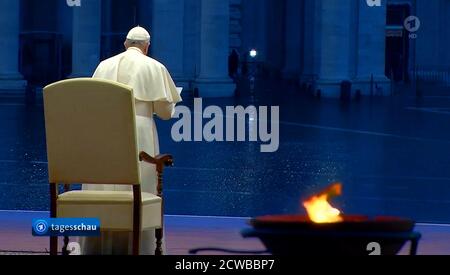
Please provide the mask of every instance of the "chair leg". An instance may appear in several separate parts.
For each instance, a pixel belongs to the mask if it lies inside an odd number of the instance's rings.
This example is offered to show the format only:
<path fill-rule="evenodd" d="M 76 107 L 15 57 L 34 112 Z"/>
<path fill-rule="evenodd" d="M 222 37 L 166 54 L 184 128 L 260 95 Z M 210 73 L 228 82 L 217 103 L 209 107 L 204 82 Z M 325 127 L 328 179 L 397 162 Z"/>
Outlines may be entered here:
<path fill-rule="evenodd" d="M 162 256 L 163 254 L 162 244 L 162 240 L 164 236 L 163 235 L 163 230 L 162 228 L 160 229 L 156 229 L 155 232 L 156 242 L 156 246 L 155 255 L 158 256 Z"/>
<path fill-rule="evenodd" d="M 52 218 L 56 218 L 57 216 L 57 194 L 58 196 L 57 184 L 53 183 L 50 183 L 50 217 Z M 59 255 L 58 254 L 58 237 L 50 237 L 50 255 L 55 256 Z"/>
<path fill-rule="evenodd" d="M 53 256 L 57 256 L 58 254 L 58 237 L 50 237 L 50 255 Z"/>
<path fill-rule="evenodd" d="M 411 241 L 411 245 L 410 254 L 412 256 L 417 256 L 418 246 L 418 241 L 419 240 L 415 239 Z"/>
<path fill-rule="evenodd" d="M 133 255 L 135 256 L 139 256 L 140 254 L 140 234 L 141 234 L 140 230 L 134 230 L 133 235 Z"/>
<path fill-rule="evenodd" d="M 141 225 L 142 201 L 141 186 L 139 185 L 134 185 L 133 188 L 133 255 L 138 256 L 140 253 L 140 245 L 141 229 Z"/>
<path fill-rule="evenodd" d="M 69 237 L 64 237 L 64 245 L 62 251 L 62 255 L 66 256 L 70 255 L 69 251 L 68 250 L 68 245 L 70 240 Z"/>

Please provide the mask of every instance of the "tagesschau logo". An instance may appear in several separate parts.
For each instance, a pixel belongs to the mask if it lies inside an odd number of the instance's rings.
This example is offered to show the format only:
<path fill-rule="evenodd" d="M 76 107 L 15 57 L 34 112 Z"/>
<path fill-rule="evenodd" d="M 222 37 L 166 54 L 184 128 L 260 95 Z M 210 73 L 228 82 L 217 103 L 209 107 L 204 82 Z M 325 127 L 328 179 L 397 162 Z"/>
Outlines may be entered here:
<path fill-rule="evenodd" d="M 56 219 L 37 219 L 33 220 L 32 231 L 33 236 L 40 237 L 49 237 L 64 236 L 71 237 L 69 236 L 78 237 L 89 237 L 100 236 L 100 220 L 93 218 L 58 218 Z"/>

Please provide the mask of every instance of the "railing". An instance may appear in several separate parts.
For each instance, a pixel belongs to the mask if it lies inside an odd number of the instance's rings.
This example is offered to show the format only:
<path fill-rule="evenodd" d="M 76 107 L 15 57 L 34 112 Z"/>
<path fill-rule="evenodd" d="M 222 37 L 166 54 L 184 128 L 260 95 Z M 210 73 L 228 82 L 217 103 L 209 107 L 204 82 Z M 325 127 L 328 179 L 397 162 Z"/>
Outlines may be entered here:
<path fill-rule="evenodd" d="M 303 74 L 301 77 L 300 83 L 302 92 L 306 93 L 311 95 L 320 97 L 320 91 L 318 91 L 317 86 L 317 82 L 319 78 L 320 77 L 316 74 Z"/>
<path fill-rule="evenodd" d="M 414 79 L 422 83 L 431 84 L 448 87 L 450 87 L 450 67 L 449 69 L 445 69 L 437 70 L 436 69 L 430 70 L 418 68 L 416 68 L 416 69 L 412 71 L 412 79 Z"/>
<path fill-rule="evenodd" d="M 410 72 L 413 86 L 417 96 L 430 95 L 445 95 L 450 94 L 450 69 L 432 69 L 416 68 Z"/>

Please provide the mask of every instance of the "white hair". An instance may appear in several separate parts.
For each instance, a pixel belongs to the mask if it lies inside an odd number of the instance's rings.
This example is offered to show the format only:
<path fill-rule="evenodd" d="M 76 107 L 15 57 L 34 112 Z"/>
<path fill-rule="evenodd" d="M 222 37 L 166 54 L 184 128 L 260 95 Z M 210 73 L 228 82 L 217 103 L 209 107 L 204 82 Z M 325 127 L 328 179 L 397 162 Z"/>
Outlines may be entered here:
<path fill-rule="evenodd" d="M 125 44 L 129 47 L 142 47 L 147 46 L 150 42 L 151 41 L 140 40 L 136 40 L 126 39 Z"/>

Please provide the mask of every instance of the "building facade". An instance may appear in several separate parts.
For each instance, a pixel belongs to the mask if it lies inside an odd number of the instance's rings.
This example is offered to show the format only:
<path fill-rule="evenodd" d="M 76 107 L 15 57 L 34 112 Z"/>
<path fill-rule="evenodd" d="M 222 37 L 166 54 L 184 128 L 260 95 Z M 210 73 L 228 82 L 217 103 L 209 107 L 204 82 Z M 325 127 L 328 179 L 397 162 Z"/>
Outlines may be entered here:
<path fill-rule="evenodd" d="M 413 71 L 426 75 L 436 71 L 446 71 L 450 66 L 449 40 L 450 30 L 446 26 L 446 15 L 450 14 L 450 0 L 444 0 L 274 0 L 51 0 L 0 0 L 0 59 L 0 88 L 1 92 L 18 93 L 24 90 L 26 84 L 40 86 L 68 77 L 90 76 L 100 61 L 122 51 L 124 38 L 129 29 L 138 24 L 146 28 L 152 33 L 151 56 L 165 64 L 178 84 L 188 89 L 198 89 L 200 96 L 207 97 L 233 96 L 236 87 L 229 76 L 228 67 L 230 51 L 235 50 L 239 55 L 241 64 L 252 61 L 256 62 L 267 78 L 295 80 L 302 85 L 307 85 L 323 96 L 336 97 L 340 95 L 342 83 L 346 80 L 352 84 L 352 93 L 389 95 L 391 81 L 408 81 Z M 417 22 L 410 22 L 412 29 L 405 27 L 405 19 L 413 15 L 420 19 L 420 28 L 414 29 Z M 248 54 L 252 48 L 259 54 L 252 59 Z"/>

